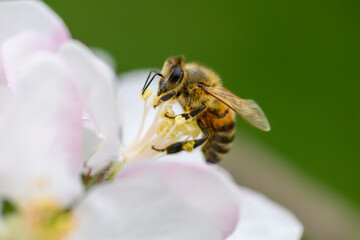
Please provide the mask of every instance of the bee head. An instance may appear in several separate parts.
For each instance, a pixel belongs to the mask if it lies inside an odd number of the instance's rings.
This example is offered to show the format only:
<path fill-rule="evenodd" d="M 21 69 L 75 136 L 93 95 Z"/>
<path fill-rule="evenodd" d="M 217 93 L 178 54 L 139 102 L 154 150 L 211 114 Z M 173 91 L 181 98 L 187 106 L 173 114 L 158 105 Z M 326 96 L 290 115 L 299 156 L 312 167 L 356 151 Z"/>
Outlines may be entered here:
<path fill-rule="evenodd" d="M 165 62 L 163 67 L 162 72 L 163 77 L 160 79 L 159 84 L 158 92 L 157 94 L 158 96 L 169 91 L 174 89 L 174 88 L 178 87 L 184 78 L 184 70 L 185 58 L 182 56 L 177 56 L 179 57 L 174 57 L 168 58 Z"/>

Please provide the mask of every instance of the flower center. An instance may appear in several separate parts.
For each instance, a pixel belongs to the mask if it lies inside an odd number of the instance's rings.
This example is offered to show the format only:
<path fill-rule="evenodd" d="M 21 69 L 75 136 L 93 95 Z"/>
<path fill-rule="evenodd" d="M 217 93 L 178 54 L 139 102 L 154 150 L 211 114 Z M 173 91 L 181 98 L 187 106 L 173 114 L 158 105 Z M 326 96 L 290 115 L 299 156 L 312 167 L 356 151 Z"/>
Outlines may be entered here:
<path fill-rule="evenodd" d="M 141 97 L 144 101 L 144 109 L 142 122 L 135 140 L 127 147 L 122 149 L 122 152 L 124 157 L 124 161 L 129 161 L 141 158 L 145 159 L 152 158 L 157 158 L 165 155 L 167 151 L 157 151 L 152 148 L 155 148 L 161 150 L 165 150 L 168 146 L 181 141 L 191 141 L 183 145 L 183 150 L 190 152 L 193 150 L 194 142 L 190 140 L 194 140 L 201 132 L 196 123 L 195 119 L 191 118 L 186 120 L 180 115 L 176 115 L 172 107 L 173 101 L 169 101 L 159 104 L 159 99 L 157 95 L 152 93 L 150 89 L 147 89 Z M 157 106 L 157 111 L 153 121 L 147 131 L 143 133 L 144 123 L 152 106 Z M 152 95 L 152 104 L 148 101 Z"/>
<path fill-rule="evenodd" d="M 60 208 L 60 207 L 56 200 L 52 198 L 46 198 L 44 197 L 39 199 L 35 199 L 31 201 L 25 206 L 17 211 L 8 215 L 5 215 L 4 220 L 5 229 L 4 234 L 5 234 L 4 239 L 14 240 L 17 239 L 26 239 L 33 240 L 42 239 L 53 240 L 62 239 L 68 235 L 70 231 L 76 227 L 76 222 L 74 217 L 71 213 Z M 3 236 L 0 232 L 0 238 Z"/>

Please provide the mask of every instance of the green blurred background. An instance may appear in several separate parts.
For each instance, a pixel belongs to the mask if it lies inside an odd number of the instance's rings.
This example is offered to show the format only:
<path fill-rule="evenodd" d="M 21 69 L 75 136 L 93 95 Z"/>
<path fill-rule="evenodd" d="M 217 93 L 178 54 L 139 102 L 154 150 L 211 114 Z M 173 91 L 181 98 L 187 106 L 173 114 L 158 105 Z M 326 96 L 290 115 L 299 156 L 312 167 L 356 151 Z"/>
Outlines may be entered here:
<path fill-rule="evenodd" d="M 141 68 L 161 68 L 164 60 L 171 55 L 184 54 L 190 62 L 195 60 L 213 68 L 222 78 L 225 86 L 242 97 L 255 99 L 266 113 L 272 126 L 272 132 L 264 133 L 250 127 L 242 122 L 238 124 L 239 132 L 246 132 L 281 154 L 308 177 L 327 186 L 346 198 L 360 209 L 360 174 L 359 131 L 360 115 L 359 111 L 360 95 L 360 13 L 360 0 L 310 0 L 298 1 L 276 0 L 202 1 L 122 1 L 46 0 L 48 4 L 64 19 L 74 37 L 91 46 L 99 47 L 111 53 L 116 60 L 118 73 Z"/>

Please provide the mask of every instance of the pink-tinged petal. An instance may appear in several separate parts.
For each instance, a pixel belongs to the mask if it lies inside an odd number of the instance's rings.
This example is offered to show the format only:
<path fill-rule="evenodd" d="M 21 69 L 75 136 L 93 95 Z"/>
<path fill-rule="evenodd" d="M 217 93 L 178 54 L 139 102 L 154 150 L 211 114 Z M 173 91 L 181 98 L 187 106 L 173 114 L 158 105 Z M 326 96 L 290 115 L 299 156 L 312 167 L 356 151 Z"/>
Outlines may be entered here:
<path fill-rule="evenodd" d="M 113 84 L 115 77 L 114 71 L 107 65 L 93 54 L 89 49 L 79 42 L 75 41 L 69 41 L 63 45 L 59 52 L 59 54 L 67 64 L 71 72 L 72 79 L 77 85 L 81 93 L 81 96 L 85 110 L 84 114 L 89 121 L 94 125 L 94 130 L 104 138 L 104 142 L 87 163 L 90 166 L 106 165 L 109 160 L 115 161 L 119 159 L 120 143 L 117 135 L 118 131 L 118 127 L 116 119 L 115 94 Z"/>
<path fill-rule="evenodd" d="M 98 187 L 91 192 L 76 211 L 80 224 L 73 239 L 125 239 L 129 240 L 142 239 L 207 239 L 225 239 L 235 228 L 238 216 L 238 205 L 232 190 L 226 182 L 209 168 L 180 163 L 164 162 L 152 162 L 127 166 L 119 175 L 114 183 Z"/>
<path fill-rule="evenodd" d="M 25 201 L 30 197 L 45 193 L 56 197 L 61 203 L 68 203 L 82 190 L 79 174 L 82 164 L 80 157 L 82 128 L 81 115 L 81 107 L 76 90 L 69 79 L 64 63 L 53 55 L 45 54 L 38 54 L 30 61 L 28 69 L 19 80 L 16 96 L 7 102 L 6 111 L 1 114 L 0 125 L 0 198 L 5 196 L 18 201 Z"/>
<path fill-rule="evenodd" d="M 29 31 L 25 31 L 13 37 L 6 40 L 2 45 L 0 51 L 1 55 L 2 67 L 6 77 L 7 82 L 10 87 L 15 90 L 16 88 L 16 79 L 22 76 L 24 70 L 27 66 L 27 62 L 31 59 L 32 55 L 41 52 L 56 52 L 58 48 L 58 43 L 53 41 L 50 37 L 39 33 Z"/>
<path fill-rule="evenodd" d="M 48 36 L 56 37 L 59 42 L 69 39 L 69 33 L 65 25 L 59 16 L 54 12 L 45 4 L 41 1 L 31 1 L 4 1 L 0 2 L 0 44 L 6 39 L 10 37 L 14 36 L 23 31 L 27 30 L 31 30 L 42 33 Z"/>
<path fill-rule="evenodd" d="M 303 232 L 303 226 L 291 212 L 279 205 L 273 202 L 262 195 L 246 188 L 240 187 L 238 192 L 238 196 L 240 203 L 240 220 L 235 232 L 227 240 L 300 240 Z"/>
<path fill-rule="evenodd" d="M 69 32 L 62 20 L 48 7 L 40 1 L 2 1 L 0 4 L 0 46 L 2 50 L 2 45 L 6 40 L 15 36 L 25 31 L 35 32 L 51 40 L 52 46 L 61 46 L 59 45 L 70 38 Z M 0 84 L 7 82 L 6 77 L 6 73 L 3 68 L 3 63 L 0 57 Z"/>

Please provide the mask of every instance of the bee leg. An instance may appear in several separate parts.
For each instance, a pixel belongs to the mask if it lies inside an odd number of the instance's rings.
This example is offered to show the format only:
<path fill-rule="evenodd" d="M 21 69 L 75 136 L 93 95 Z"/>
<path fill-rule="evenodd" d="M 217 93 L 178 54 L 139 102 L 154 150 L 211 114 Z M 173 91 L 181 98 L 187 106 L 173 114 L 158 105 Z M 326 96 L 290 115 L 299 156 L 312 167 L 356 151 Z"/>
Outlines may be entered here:
<path fill-rule="evenodd" d="M 158 102 L 154 105 L 154 108 L 161 104 L 162 103 L 167 101 L 171 99 L 176 93 L 177 92 L 173 91 L 169 93 L 164 95 L 161 97 L 160 98 Z"/>
<path fill-rule="evenodd" d="M 163 102 L 170 100 L 176 93 L 177 92 L 173 91 L 169 93 L 164 95 L 165 96 L 160 97 L 160 100 Z"/>
<path fill-rule="evenodd" d="M 161 152 L 165 152 L 165 150 L 167 154 L 172 154 L 177 153 L 184 150 L 189 152 L 201 145 L 209 138 L 209 134 L 204 125 L 200 119 L 197 119 L 197 121 L 198 125 L 204 134 L 204 136 L 203 138 L 187 141 L 178 142 L 171 145 L 165 148 L 161 149 L 155 148 L 153 145 L 152 148 L 153 150 Z"/>
<path fill-rule="evenodd" d="M 194 109 L 188 113 L 186 113 L 178 114 L 180 115 L 186 119 L 186 120 L 192 117 L 195 117 L 205 110 L 206 106 L 204 105 L 201 106 Z M 173 117 L 171 117 L 166 114 L 165 113 L 165 117 L 169 118 L 174 119 L 177 115 Z"/>

